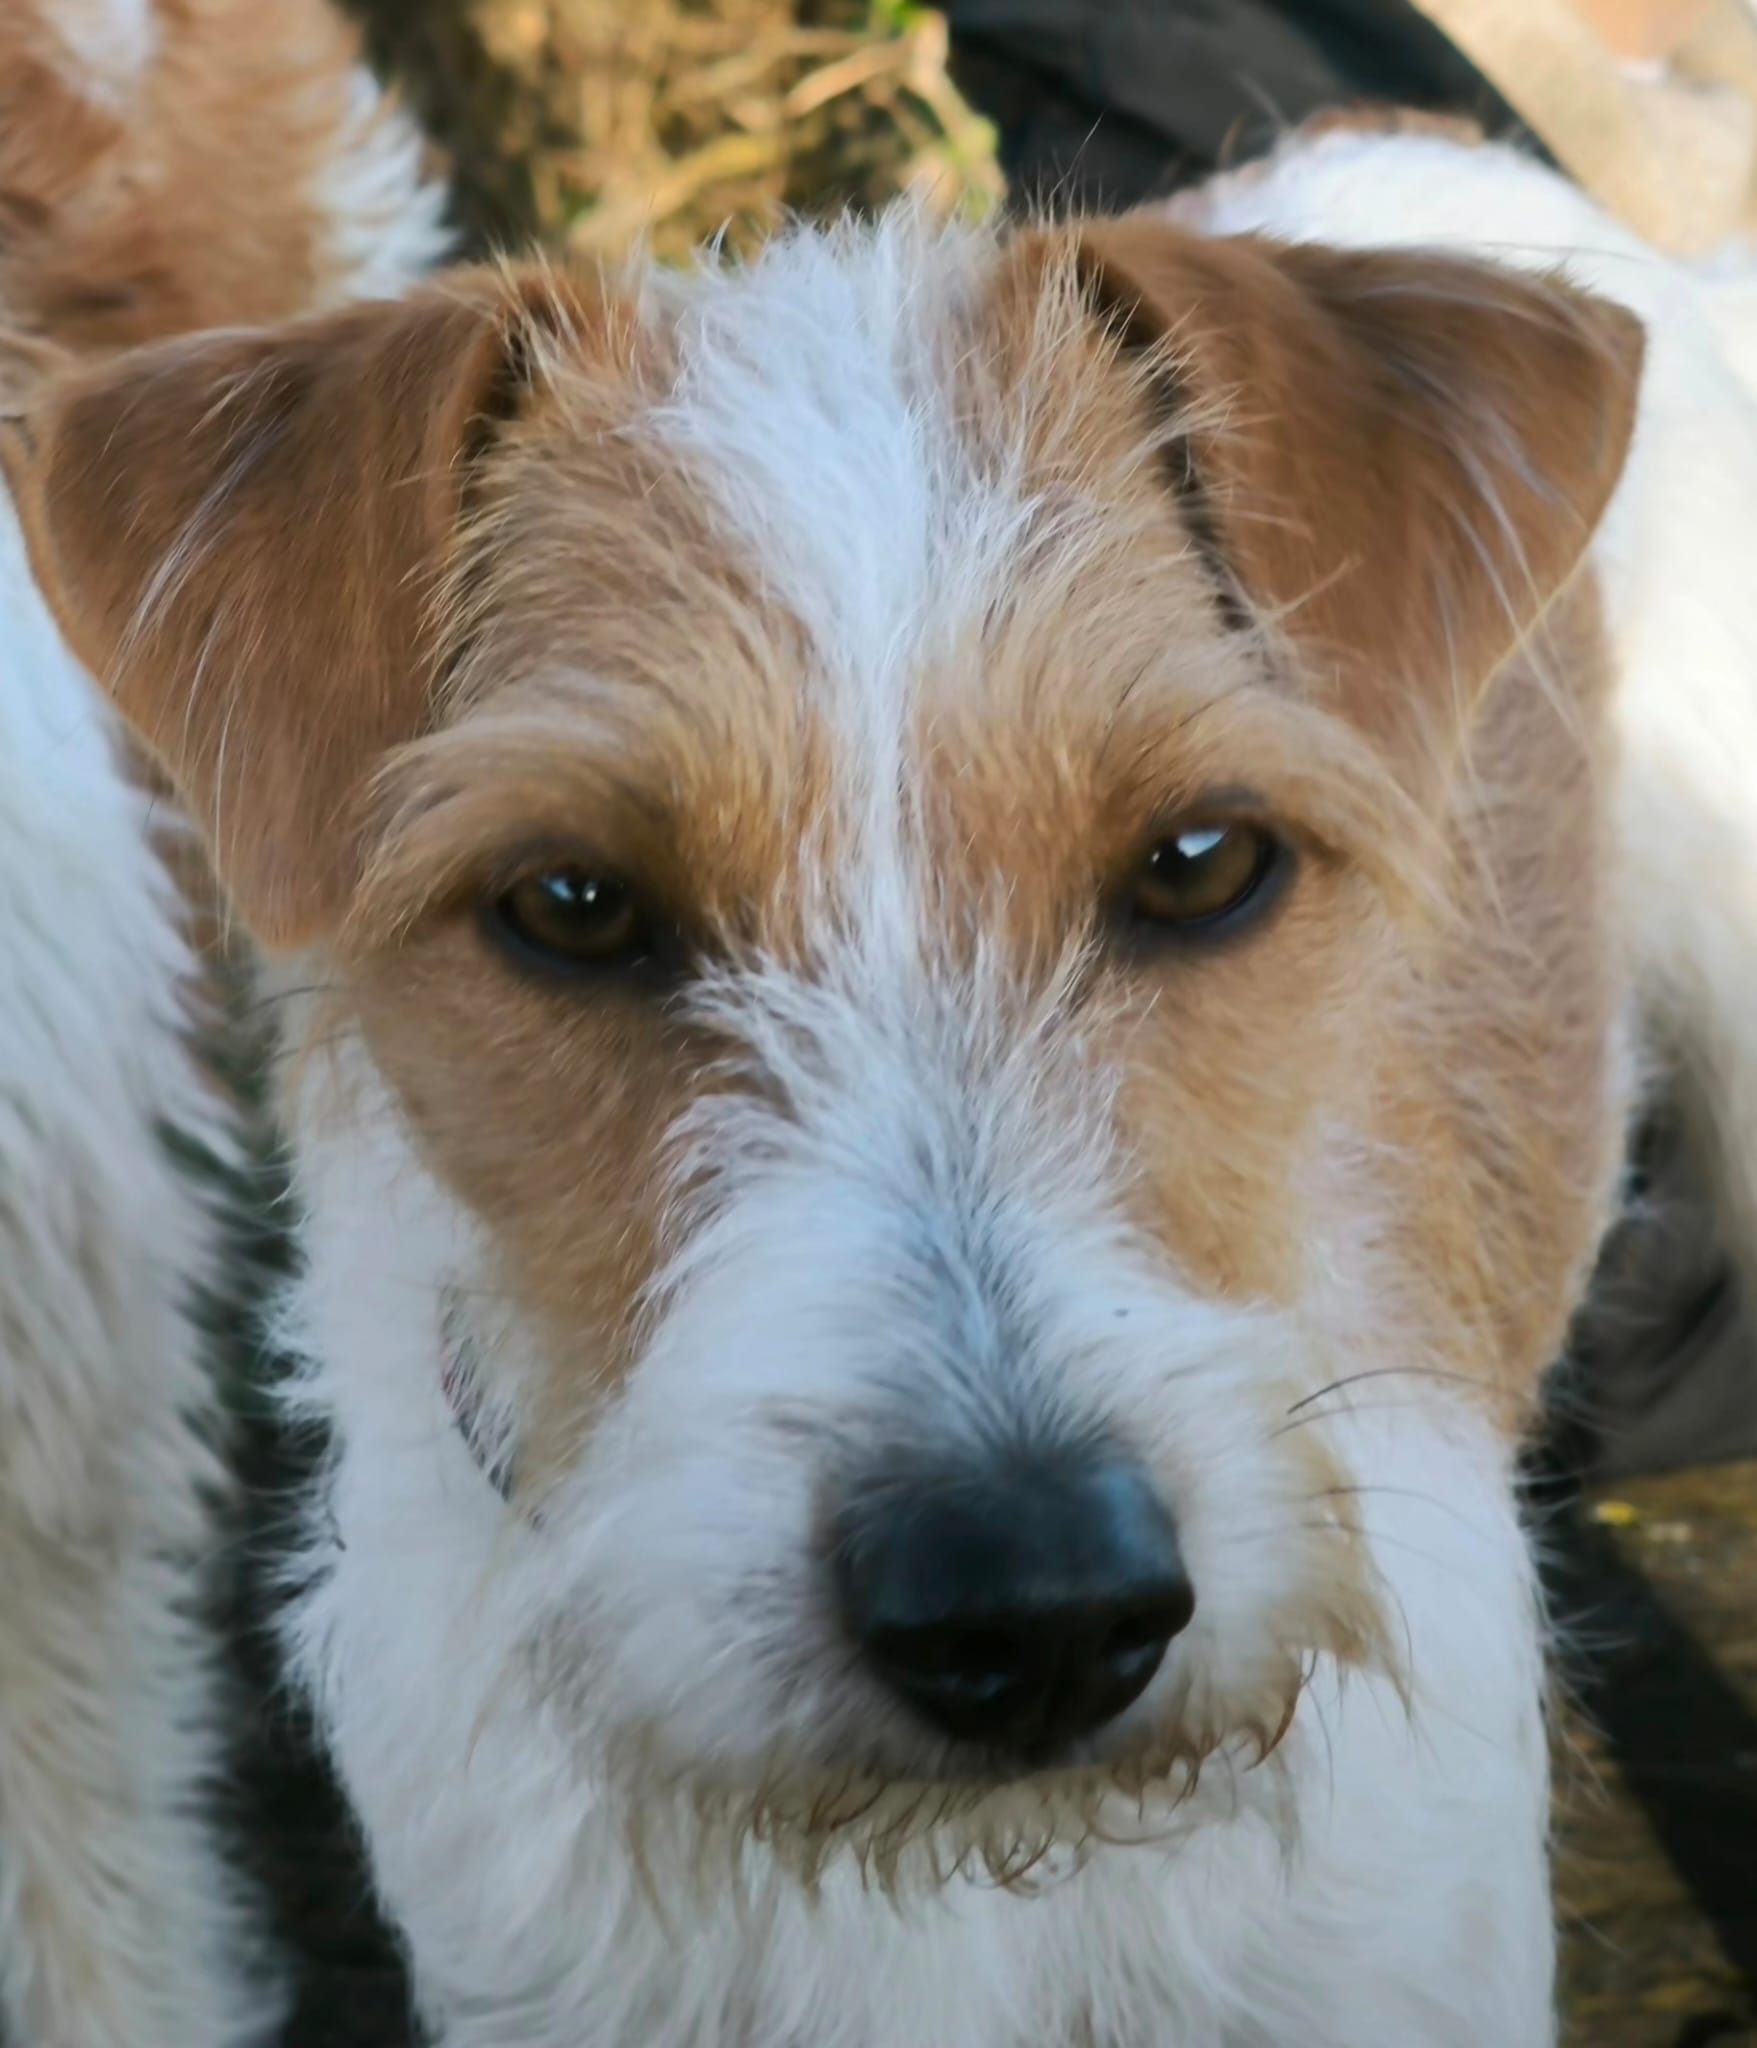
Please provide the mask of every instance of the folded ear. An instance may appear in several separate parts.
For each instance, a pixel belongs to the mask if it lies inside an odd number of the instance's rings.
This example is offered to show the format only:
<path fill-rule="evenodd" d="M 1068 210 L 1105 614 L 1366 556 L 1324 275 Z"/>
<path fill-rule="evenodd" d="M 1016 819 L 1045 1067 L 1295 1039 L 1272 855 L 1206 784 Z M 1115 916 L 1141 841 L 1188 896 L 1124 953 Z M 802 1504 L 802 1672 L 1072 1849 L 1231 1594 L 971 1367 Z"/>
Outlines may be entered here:
<path fill-rule="evenodd" d="M 1164 413 L 1173 482 L 1227 603 L 1278 620 L 1320 691 L 1390 746 L 1432 754 L 1451 745 L 1479 689 L 1530 631 L 1577 566 L 1620 476 L 1632 433 L 1645 337 L 1633 315 L 1560 282 L 1438 256 L 1199 238 L 1147 212 L 1080 227 L 1077 261 L 1127 353 L 1139 355 Z"/>
<path fill-rule="evenodd" d="M 346 902 L 363 786 L 386 751 L 425 729 L 438 667 L 435 601 L 447 582 L 483 437 L 517 404 L 532 333 L 568 320 L 549 279 L 482 272 L 449 281 L 399 304 L 363 306 L 279 331 L 201 336 L 143 350 L 69 377 L 0 435 L 0 459 L 18 505 L 37 577 L 71 645 L 163 765 L 208 836 L 223 881 L 247 924 L 271 948 L 307 943 Z"/>

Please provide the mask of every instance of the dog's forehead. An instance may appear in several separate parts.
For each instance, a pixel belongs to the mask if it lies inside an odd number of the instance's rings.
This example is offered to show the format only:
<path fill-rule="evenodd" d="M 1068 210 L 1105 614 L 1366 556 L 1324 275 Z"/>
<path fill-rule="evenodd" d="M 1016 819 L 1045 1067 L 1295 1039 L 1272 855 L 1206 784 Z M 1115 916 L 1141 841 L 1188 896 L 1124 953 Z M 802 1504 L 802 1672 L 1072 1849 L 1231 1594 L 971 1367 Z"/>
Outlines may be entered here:
<path fill-rule="evenodd" d="M 1001 583 L 1025 513 L 1029 484 L 1000 449 L 985 467 L 974 444 L 981 422 L 968 402 L 972 366 L 997 337 L 983 333 L 992 299 L 992 253 L 985 244 L 912 238 L 907 250 L 894 231 L 861 244 L 799 239 L 738 280 L 712 280 L 677 313 L 679 371 L 672 395 L 651 417 L 651 429 L 716 502 L 729 534 L 761 564 L 767 582 L 807 626 L 822 657 L 872 701 L 882 700 L 932 635 L 957 628 L 958 615 Z"/>
<path fill-rule="evenodd" d="M 932 236 L 907 214 L 864 236 L 799 236 L 743 275 L 705 278 L 675 312 L 676 379 L 644 427 L 714 506 L 728 546 L 757 566 L 765 591 L 786 605 L 808 633 L 827 683 L 842 683 L 866 710 L 888 714 L 953 682 L 947 664 L 1039 588 L 1072 608 L 1095 568 L 1120 561 L 1130 538 L 1178 554 L 1177 512 L 1150 458 L 1165 424 L 1151 415 L 1078 286 L 1071 259 L 1034 261 L 986 238 Z"/>
<path fill-rule="evenodd" d="M 1068 277 L 1025 276 L 1007 251 L 977 237 L 937 238 L 907 220 L 864 235 L 799 237 L 743 273 L 672 284 L 661 307 L 663 372 L 606 376 L 562 366 L 500 477 L 492 603 L 474 662 L 492 708 L 526 687 L 542 698 L 560 757 L 613 751 L 680 832 L 734 843 L 707 846 L 731 894 L 761 895 L 800 847 L 871 850 L 901 824 L 990 864 L 994 837 L 1029 826 L 1077 846 L 1115 784 L 1119 724 L 1143 716 L 1170 727 L 1241 673 L 1154 456 L 1161 431 Z"/>

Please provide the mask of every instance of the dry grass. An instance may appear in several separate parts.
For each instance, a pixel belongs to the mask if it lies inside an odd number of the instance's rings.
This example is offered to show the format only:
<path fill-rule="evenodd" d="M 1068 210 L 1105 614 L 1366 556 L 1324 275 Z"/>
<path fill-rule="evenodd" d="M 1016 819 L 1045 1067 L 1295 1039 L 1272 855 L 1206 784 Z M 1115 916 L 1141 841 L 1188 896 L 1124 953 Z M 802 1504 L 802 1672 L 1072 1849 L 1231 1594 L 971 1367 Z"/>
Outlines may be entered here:
<path fill-rule="evenodd" d="M 963 102 L 948 78 L 945 25 L 936 12 L 898 0 L 437 0 L 357 0 L 381 58 L 400 78 L 452 158 L 466 226 L 478 241 L 507 243 L 535 236 L 551 246 L 615 258 L 643 237 L 661 258 L 675 258 L 722 229 L 735 245 L 759 239 L 785 211 L 869 207 L 909 190 L 942 212 L 984 213 L 1002 194 L 991 130 Z"/>

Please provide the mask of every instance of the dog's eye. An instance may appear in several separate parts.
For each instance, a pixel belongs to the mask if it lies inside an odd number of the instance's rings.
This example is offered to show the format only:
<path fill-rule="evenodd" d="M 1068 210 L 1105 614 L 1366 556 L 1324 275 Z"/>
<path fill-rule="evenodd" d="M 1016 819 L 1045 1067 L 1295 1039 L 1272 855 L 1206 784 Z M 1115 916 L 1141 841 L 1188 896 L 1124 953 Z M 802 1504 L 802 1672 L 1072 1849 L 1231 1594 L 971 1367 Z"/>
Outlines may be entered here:
<path fill-rule="evenodd" d="M 1155 843 L 1135 876 L 1129 907 L 1137 921 L 1154 926 L 1188 928 L 1219 925 L 1240 913 L 1257 898 L 1280 862 L 1280 844 L 1264 829 L 1244 822 L 1189 826 Z"/>
<path fill-rule="evenodd" d="M 493 905 L 493 921 L 525 952 L 557 965 L 609 965 L 636 959 L 645 953 L 648 930 L 639 903 L 629 886 L 613 876 L 575 868 L 559 868 L 532 873 L 514 884 Z"/>

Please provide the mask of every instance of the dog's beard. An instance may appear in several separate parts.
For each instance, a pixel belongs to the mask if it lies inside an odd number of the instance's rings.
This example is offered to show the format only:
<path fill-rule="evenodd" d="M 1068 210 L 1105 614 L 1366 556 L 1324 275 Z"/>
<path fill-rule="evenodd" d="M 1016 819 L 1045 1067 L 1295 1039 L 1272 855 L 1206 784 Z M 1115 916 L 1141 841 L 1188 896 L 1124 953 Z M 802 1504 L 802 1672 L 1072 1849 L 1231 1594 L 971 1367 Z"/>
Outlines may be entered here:
<path fill-rule="evenodd" d="M 735 1776 L 665 1762 L 653 1732 L 624 1734 L 609 1749 L 609 1792 L 620 1808 L 635 1867 L 658 1904 L 675 1897 L 680 1876 L 719 1897 L 748 1885 L 755 1858 L 814 1893 L 838 1865 L 852 1868 L 863 1887 L 894 1899 L 939 1891 L 963 1881 L 1028 1891 L 1061 1881 L 1099 1848 L 1164 1844 L 1216 1813 L 1238 1812 L 1248 1791 L 1281 1833 L 1293 1829 L 1294 1803 L 1282 1748 L 1315 1667 L 1315 1657 L 1288 1654 L 1264 1680 L 1255 1712 L 1229 1714 L 1224 1730 L 1178 1714 L 1115 1757 L 1017 1777 L 975 1771 L 968 1775 L 900 1776 L 868 1763 L 830 1769 L 777 1755 Z M 1219 1780 L 1220 1797 L 1196 1803 Z"/>
<path fill-rule="evenodd" d="M 1100 1847 L 1162 1843 L 1249 1806 L 1290 1837 L 1297 1810 L 1288 1739 L 1317 1672 L 1373 1674 L 1412 1706 L 1407 1673 L 1378 1577 L 1360 1550 L 1361 1532 L 1338 1516 L 1337 1533 L 1356 1553 L 1357 1571 L 1329 1573 L 1257 1619 L 1261 1635 L 1251 1652 L 1204 1642 L 1143 1704 L 1143 1714 L 1064 1766 L 1019 1774 L 1006 1758 L 927 1738 L 864 1691 L 816 1690 L 824 1675 L 815 1653 L 794 1667 L 793 1713 L 747 1701 L 740 1711 L 773 1728 L 770 1744 L 743 1749 L 725 1728 L 682 1731 L 662 1716 L 618 1717 L 617 1658 L 593 1631 L 587 1602 L 570 1603 L 566 1621 L 540 1630 L 525 1672 L 555 1725 L 565 1729 L 580 1771 L 626 1828 L 633 1863 L 659 1901 L 693 1879 L 718 1896 L 744 1886 L 760 1865 L 815 1891 L 837 1866 L 850 1866 L 863 1886 L 891 1896 L 931 1893 L 965 1880 L 1018 1889 L 1058 1881 Z"/>

